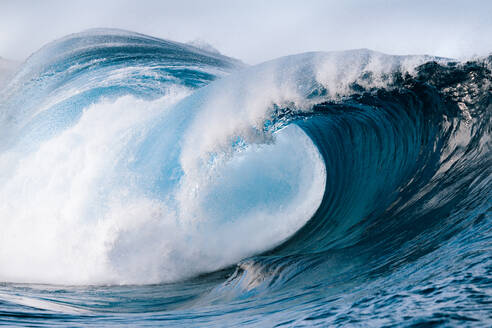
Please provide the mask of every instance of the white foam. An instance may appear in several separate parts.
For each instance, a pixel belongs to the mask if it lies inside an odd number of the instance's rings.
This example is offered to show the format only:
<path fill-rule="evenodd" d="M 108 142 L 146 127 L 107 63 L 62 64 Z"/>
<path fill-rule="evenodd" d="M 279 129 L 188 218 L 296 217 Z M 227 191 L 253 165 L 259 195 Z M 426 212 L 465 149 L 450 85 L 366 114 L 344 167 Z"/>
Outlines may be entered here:
<path fill-rule="evenodd" d="M 105 205 L 100 195 L 105 195 L 107 190 L 117 187 L 115 180 L 120 176 L 113 170 L 115 163 L 119 161 L 129 141 L 141 132 L 138 127 L 153 117 L 163 107 L 167 107 L 166 100 L 150 104 L 127 96 L 113 103 L 105 102 L 87 108 L 78 123 L 57 136 L 42 143 L 38 149 L 26 154 L 13 151 L 0 154 L 0 165 L 3 169 L 0 178 L 2 185 L 0 189 L 0 215 L 2 222 L 0 233 L 0 281 L 13 281 L 63 283 L 88 283 L 107 280 L 106 255 L 112 236 L 112 227 L 102 216 Z M 174 102 L 168 98 L 167 102 Z"/>
<path fill-rule="evenodd" d="M 125 97 L 113 102 L 104 101 L 86 109 L 78 122 L 59 135 L 41 143 L 37 150 L 27 154 L 11 152 L 0 154 L 0 163 L 5 170 L 2 174 L 0 213 L 3 228 L 0 232 L 0 281 L 31 282 L 58 284 L 95 284 L 152 283 L 177 280 L 233 264 L 246 257 L 268 249 L 289 237 L 309 219 L 319 205 L 323 194 L 325 174 L 322 159 L 309 138 L 295 125 L 278 132 L 269 144 L 251 144 L 233 157 L 218 156 L 214 164 L 189 170 L 166 196 L 158 197 L 141 189 L 130 168 L 133 154 L 138 150 L 139 140 L 143 140 L 156 115 L 162 115 L 176 99 L 151 102 Z M 191 129 L 187 133 L 200 133 Z"/>

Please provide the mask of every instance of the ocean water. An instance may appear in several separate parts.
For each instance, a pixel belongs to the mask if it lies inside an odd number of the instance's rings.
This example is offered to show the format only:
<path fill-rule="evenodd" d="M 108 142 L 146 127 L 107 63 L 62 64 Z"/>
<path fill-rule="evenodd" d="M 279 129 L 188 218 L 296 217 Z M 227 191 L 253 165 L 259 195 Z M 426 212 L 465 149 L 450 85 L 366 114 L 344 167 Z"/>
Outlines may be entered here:
<path fill-rule="evenodd" d="M 17 69 L 0 91 L 0 325 L 62 327 L 148 326 L 221 327 L 393 326 L 414 327 L 483 327 L 492 325 L 492 56 L 465 62 L 429 56 L 392 56 L 364 49 L 338 52 L 315 52 L 283 57 L 251 67 L 206 47 L 201 48 L 121 30 L 96 29 L 68 36 L 44 46 Z"/>

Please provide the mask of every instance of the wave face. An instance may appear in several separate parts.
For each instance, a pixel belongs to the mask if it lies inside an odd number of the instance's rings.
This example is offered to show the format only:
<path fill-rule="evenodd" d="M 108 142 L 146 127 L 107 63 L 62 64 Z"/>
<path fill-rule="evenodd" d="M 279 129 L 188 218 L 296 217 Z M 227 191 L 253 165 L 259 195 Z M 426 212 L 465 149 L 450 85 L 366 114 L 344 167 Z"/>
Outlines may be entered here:
<path fill-rule="evenodd" d="M 51 42 L 29 58 L 0 92 L 0 282 L 0 323 L 28 325 L 69 322 L 75 325 L 162 324 L 211 326 L 257 325 L 400 325 L 431 324 L 483 326 L 491 317 L 487 309 L 491 270 L 492 147 L 491 57 L 464 63 L 430 56 L 391 56 L 367 50 L 293 55 L 250 67 L 223 55 L 186 45 L 119 30 L 91 30 Z"/>

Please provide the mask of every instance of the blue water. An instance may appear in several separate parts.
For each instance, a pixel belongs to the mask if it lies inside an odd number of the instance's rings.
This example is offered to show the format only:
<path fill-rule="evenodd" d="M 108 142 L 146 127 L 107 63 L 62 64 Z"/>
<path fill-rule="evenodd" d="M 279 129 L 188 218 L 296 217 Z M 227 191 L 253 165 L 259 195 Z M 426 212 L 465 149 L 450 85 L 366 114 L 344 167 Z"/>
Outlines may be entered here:
<path fill-rule="evenodd" d="M 215 327 L 392 326 L 418 327 L 437 326 L 492 326 L 492 128 L 491 57 L 465 62 L 429 56 L 391 56 L 364 49 L 329 53 L 316 52 L 289 56 L 253 66 L 208 50 L 125 31 L 98 29 L 68 36 L 48 44 L 25 61 L 0 93 L 0 326 L 211 326 Z"/>

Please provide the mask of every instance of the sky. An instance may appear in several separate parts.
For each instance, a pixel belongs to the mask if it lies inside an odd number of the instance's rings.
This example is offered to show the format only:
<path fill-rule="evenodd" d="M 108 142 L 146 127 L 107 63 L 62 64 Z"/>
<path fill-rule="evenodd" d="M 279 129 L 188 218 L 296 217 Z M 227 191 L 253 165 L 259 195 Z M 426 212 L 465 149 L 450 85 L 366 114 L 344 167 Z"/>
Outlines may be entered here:
<path fill-rule="evenodd" d="M 456 58 L 486 55 L 492 52 L 492 0 L 406 0 L 344 0 L 304 1 L 254 0 L 240 1 L 228 0 L 195 1 L 187 0 L 164 1 L 94 0 L 73 1 L 53 0 L 0 0 L 0 57 L 22 61 L 46 43 L 69 34 L 97 27 L 121 28 L 175 41 L 185 42 L 199 40 L 207 42 L 226 55 L 240 59 L 249 64 L 254 64 L 282 56 L 310 51 L 327 51 L 366 48 L 391 54 L 425 54 Z"/>

